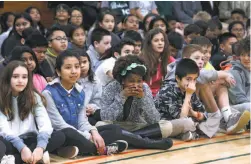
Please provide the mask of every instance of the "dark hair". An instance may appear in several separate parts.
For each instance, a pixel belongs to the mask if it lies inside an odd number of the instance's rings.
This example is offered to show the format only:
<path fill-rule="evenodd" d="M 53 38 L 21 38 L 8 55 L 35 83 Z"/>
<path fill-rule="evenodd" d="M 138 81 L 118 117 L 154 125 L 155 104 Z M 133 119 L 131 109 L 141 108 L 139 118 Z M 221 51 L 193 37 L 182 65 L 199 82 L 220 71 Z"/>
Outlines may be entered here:
<path fill-rule="evenodd" d="M 38 30 L 32 27 L 27 27 L 29 28 L 24 29 L 22 33 L 22 38 L 26 40 L 35 30 Z"/>
<path fill-rule="evenodd" d="M 209 39 L 207 37 L 203 36 L 196 36 L 198 37 L 194 37 L 191 41 L 190 44 L 194 44 L 202 46 L 212 46 L 213 45 Z"/>
<path fill-rule="evenodd" d="M 23 62 L 19 61 L 12 61 L 4 68 L 0 81 L 0 86 L 1 84 L 0 91 L 0 109 L 3 114 L 8 117 L 8 121 L 12 121 L 14 118 L 14 110 L 12 106 L 12 93 L 11 80 L 14 70 L 18 67 L 24 67 L 28 72 L 28 81 L 27 85 L 21 93 L 20 91 L 18 98 L 17 97 L 18 114 L 20 118 L 22 121 L 26 118 L 27 118 L 29 114 L 33 111 L 33 109 L 37 103 L 35 93 L 36 93 L 41 96 L 42 100 L 43 98 L 36 90 L 33 85 L 32 75 L 29 71 L 27 67 Z"/>
<path fill-rule="evenodd" d="M 142 76 L 144 81 L 146 80 L 148 68 L 145 73 L 145 69 L 142 67 L 137 67 L 129 71 L 128 70 L 125 76 L 122 76 L 121 74 L 123 70 L 124 70 L 133 63 L 144 65 L 145 65 L 144 61 L 139 57 L 135 55 L 126 55 L 128 56 L 121 57 L 115 62 L 115 66 L 114 66 L 112 74 L 113 74 L 114 79 L 118 81 L 121 85 L 122 83 L 122 81 L 132 73 L 134 74 L 138 74 L 138 75 Z"/>
<path fill-rule="evenodd" d="M 134 41 L 136 42 L 140 41 L 141 43 L 143 41 L 141 36 L 138 32 L 133 30 L 128 30 L 130 31 L 126 31 L 124 37 L 125 38 L 129 38 Z"/>
<path fill-rule="evenodd" d="M 37 58 L 35 54 L 30 47 L 26 46 L 17 46 L 12 50 L 11 55 L 9 62 L 16 60 L 24 62 L 23 61 L 22 57 L 23 53 L 25 53 L 26 52 L 31 54 L 35 62 L 36 66 L 34 70 L 33 69 L 33 73 L 37 73 L 43 76 L 43 75 L 40 70 Z"/>
<path fill-rule="evenodd" d="M 165 19 L 159 16 L 156 16 L 156 17 L 152 19 L 149 25 L 149 30 L 153 29 L 154 24 L 158 21 L 162 21 L 165 25 L 167 30 L 168 26 L 168 25 Z M 164 32 L 166 32 L 165 30 Z"/>
<path fill-rule="evenodd" d="M 246 23 L 246 28 L 247 30 L 250 26 L 250 18 L 249 18 Z"/>
<path fill-rule="evenodd" d="M 235 55 L 238 56 L 242 56 L 244 52 L 245 53 L 248 53 L 250 56 L 250 39 L 248 36 L 247 38 L 240 40 L 242 41 L 237 42 L 235 49 Z"/>
<path fill-rule="evenodd" d="M 94 79 L 94 73 L 92 69 L 90 68 L 92 68 L 92 64 L 89 56 L 85 51 L 82 50 L 78 52 L 80 57 L 87 57 L 89 64 L 88 76 L 88 80 L 91 82 L 92 82 L 96 81 Z"/>
<path fill-rule="evenodd" d="M 177 21 L 177 18 L 173 15 L 165 15 L 165 20 L 168 22 L 173 21 Z"/>
<path fill-rule="evenodd" d="M 121 21 L 123 24 L 127 22 L 128 18 L 132 16 L 136 17 L 136 16 L 132 14 L 127 14 L 129 15 L 125 15 L 122 19 L 122 21 Z"/>
<path fill-rule="evenodd" d="M 223 28 L 222 24 L 218 17 L 213 17 L 212 19 L 216 24 L 217 25 L 219 30 L 222 30 Z"/>
<path fill-rule="evenodd" d="M 82 26 L 84 29 L 83 24 L 83 15 L 82 11 L 79 7 L 75 6 L 71 8 L 71 11 L 70 16 L 73 17 L 71 15 L 74 10 L 79 11 L 81 13 L 82 17 L 82 24 L 79 26 Z M 70 17 L 70 19 L 71 19 L 71 18 Z"/>
<path fill-rule="evenodd" d="M 227 32 L 222 34 L 218 37 L 219 39 L 219 44 L 222 44 L 226 42 L 229 38 L 234 38 L 232 37 L 236 38 L 237 37 L 233 34 L 229 32 Z"/>
<path fill-rule="evenodd" d="M 85 30 L 83 26 L 75 26 L 73 25 L 69 34 L 69 35 L 72 40 L 74 32 L 78 29 L 81 28 L 84 30 L 85 33 Z"/>
<path fill-rule="evenodd" d="M 49 28 L 46 34 L 46 38 L 49 42 L 50 41 L 52 36 L 55 31 L 61 31 L 65 33 L 63 29 L 57 26 L 52 26 L 54 27 Z"/>
<path fill-rule="evenodd" d="M 184 29 L 184 36 L 187 36 L 194 33 L 196 34 L 200 34 L 201 32 L 201 28 L 195 24 L 191 24 L 187 25 Z"/>
<path fill-rule="evenodd" d="M 56 7 L 55 12 L 55 16 L 56 14 L 56 12 L 61 9 L 63 9 L 67 11 L 70 16 L 71 12 L 71 9 L 68 5 L 64 4 L 58 4 Z"/>
<path fill-rule="evenodd" d="M 37 21 L 37 24 L 41 33 L 43 34 L 41 35 L 45 35 L 45 28 L 42 24 L 40 20 L 38 23 Z M 32 6 L 30 8 L 29 6 L 26 10 L 25 8 L 25 12 L 30 14 L 31 10 L 34 9 L 36 9 L 39 13 L 41 17 L 41 12 L 39 8 Z"/>
<path fill-rule="evenodd" d="M 218 28 L 219 28 L 216 21 L 212 19 L 208 21 L 208 29 L 213 30 L 217 29 Z"/>
<path fill-rule="evenodd" d="M 182 35 L 174 31 L 170 31 L 172 32 L 169 32 L 167 36 L 168 36 L 169 44 L 173 47 L 177 49 L 182 49 L 183 43 L 184 42 L 183 37 Z"/>
<path fill-rule="evenodd" d="M 231 15 L 235 14 L 239 14 L 240 15 L 244 18 L 246 17 L 246 15 L 244 11 L 245 10 L 239 9 L 241 8 L 237 8 L 233 10 L 232 9 Z"/>
<path fill-rule="evenodd" d="M 185 59 L 181 59 L 178 63 L 175 71 L 175 76 L 177 76 L 180 80 L 184 77 L 185 77 L 189 74 L 198 74 L 199 77 L 200 72 L 199 68 L 196 63 L 196 62 L 190 59 L 186 58 L 183 58 Z"/>
<path fill-rule="evenodd" d="M 194 23 L 195 24 L 199 27 L 202 29 L 201 30 L 200 34 L 201 36 L 205 36 L 206 32 L 208 28 L 208 23 L 202 20 L 199 20 Z"/>
<path fill-rule="evenodd" d="M 37 30 L 33 31 L 26 39 L 25 37 L 25 45 L 29 46 L 30 48 L 43 47 L 48 47 L 48 42 L 46 38 Z"/>
<path fill-rule="evenodd" d="M 234 21 L 230 23 L 228 27 L 228 31 L 231 32 L 233 27 L 235 26 L 233 25 L 240 24 L 243 28 L 245 31 L 245 26 L 243 22 L 239 21 Z"/>
<path fill-rule="evenodd" d="M 159 59 L 155 54 L 152 48 L 151 42 L 154 36 L 160 33 L 163 34 L 164 39 L 165 43 L 164 45 L 164 49 L 160 56 L 161 60 L 161 70 L 163 75 L 165 75 L 167 72 L 167 66 L 170 54 L 169 53 L 168 47 L 169 43 L 166 35 L 162 29 L 156 28 L 157 29 L 153 29 L 148 32 L 143 42 L 142 52 L 142 56 L 146 64 L 149 69 L 149 78 L 156 74 L 157 70 L 157 66 L 159 62 Z"/>
<path fill-rule="evenodd" d="M 91 37 L 91 43 L 94 47 L 94 43 L 95 41 L 99 42 L 104 38 L 102 37 L 109 35 L 107 36 L 111 36 L 111 34 L 108 30 L 101 28 L 97 28 L 93 30 Z"/>
<path fill-rule="evenodd" d="M 16 32 L 16 28 L 15 24 L 18 19 L 23 18 L 30 22 L 31 26 L 32 27 L 33 27 L 33 23 L 32 19 L 29 14 L 24 12 L 25 13 L 16 14 L 13 25 L 13 27 L 12 31 L 16 33 L 18 32 Z"/>
<path fill-rule="evenodd" d="M 56 60 L 55 69 L 59 71 L 61 71 L 61 68 L 64 63 L 64 60 L 69 57 L 76 57 L 79 61 L 80 57 L 77 51 L 66 50 L 64 51 L 59 55 L 57 56 Z"/>
<path fill-rule="evenodd" d="M 159 16 L 157 14 L 149 13 L 144 17 L 142 24 L 143 24 L 143 29 L 146 34 L 147 30 L 145 27 L 146 23 L 146 22 L 149 17 L 154 17 Z M 149 30 L 148 29 L 148 31 L 149 31 Z"/>
<path fill-rule="evenodd" d="M 11 12 L 7 12 L 3 13 L 0 17 L 0 24 L 2 29 L 2 33 L 7 31 L 9 28 L 7 24 L 8 19 L 10 15 L 16 16 L 15 15 L 15 14 Z M 14 27 L 14 24 L 13 25 Z"/>
<path fill-rule="evenodd" d="M 114 21 L 115 21 L 115 17 L 113 13 L 108 9 L 106 10 L 104 10 L 100 12 L 97 16 L 96 23 L 95 24 L 95 28 L 102 28 L 99 24 L 100 22 L 101 24 L 103 20 L 105 16 L 106 15 L 110 15 L 114 17 Z M 113 30 L 114 32 L 115 27 L 115 25 Z"/>

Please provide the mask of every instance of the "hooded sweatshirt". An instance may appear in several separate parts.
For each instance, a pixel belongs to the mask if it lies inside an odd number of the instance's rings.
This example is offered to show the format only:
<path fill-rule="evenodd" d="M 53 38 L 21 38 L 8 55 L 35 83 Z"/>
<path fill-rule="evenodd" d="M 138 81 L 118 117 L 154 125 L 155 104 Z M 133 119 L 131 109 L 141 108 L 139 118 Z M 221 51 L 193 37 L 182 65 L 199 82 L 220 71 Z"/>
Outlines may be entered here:
<path fill-rule="evenodd" d="M 231 104 L 234 105 L 245 103 L 250 103 L 250 71 L 245 68 L 241 63 L 239 60 L 232 62 L 233 67 L 229 71 L 233 76 L 236 81 L 236 85 L 233 87 L 229 88 L 228 92 L 229 94 L 229 99 Z"/>

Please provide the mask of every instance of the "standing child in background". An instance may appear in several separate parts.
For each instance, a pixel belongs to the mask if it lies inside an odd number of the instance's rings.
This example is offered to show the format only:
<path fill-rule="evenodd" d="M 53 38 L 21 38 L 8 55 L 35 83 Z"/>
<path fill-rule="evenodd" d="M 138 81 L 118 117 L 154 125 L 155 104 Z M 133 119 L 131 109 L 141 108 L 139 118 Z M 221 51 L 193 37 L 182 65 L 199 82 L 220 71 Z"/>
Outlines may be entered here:
<path fill-rule="evenodd" d="M 46 164 L 50 163 L 50 160 L 48 152 L 52 152 L 59 149 L 65 142 L 65 137 L 63 133 L 59 131 L 58 132 L 54 132 L 49 118 L 43 103 L 45 99 L 37 91 L 33 89 L 32 80 L 32 75 L 27 66 L 23 62 L 17 61 L 13 61 L 7 65 L 4 71 L 0 82 L 1 86 L 0 91 L 1 96 L 0 101 L 0 133 L 2 137 L 0 139 L 5 145 L 8 151 L 6 155 L 15 155 L 15 164 L 28 163 L 33 163 L 42 162 Z"/>
<path fill-rule="evenodd" d="M 156 28 L 158 29 L 153 29 L 149 31 L 144 40 L 142 51 L 142 57 L 144 60 L 146 64 L 149 69 L 149 78 L 147 82 L 149 86 L 151 89 L 153 96 L 155 96 L 160 88 L 163 79 L 167 72 L 166 67 L 167 69 L 167 65 L 176 60 L 171 56 L 170 55 L 168 49 L 168 45 L 169 45 L 167 37 L 164 31 L 160 29 Z"/>
<path fill-rule="evenodd" d="M 70 32 L 70 41 L 68 45 L 68 49 L 76 50 L 80 50 L 81 52 L 81 50 L 86 51 L 86 36 L 85 31 L 83 27 L 84 26 L 73 26 L 72 30 Z"/>
<path fill-rule="evenodd" d="M 10 61 L 18 60 L 19 61 L 23 61 L 27 66 L 29 70 L 32 74 L 33 80 L 33 84 L 35 88 L 36 88 L 39 93 L 41 93 L 45 87 L 46 87 L 47 83 L 44 77 L 43 77 L 39 67 L 38 61 L 35 54 L 34 53 L 29 47 L 25 46 L 16 46 L 12 52 L 11 56 Z"/>
<path fill-rule="evenodd" d="M 75 6 L 76 7 L 72 7 L 71 12 L 70 23 L 75 26 L 83 26 L 83 15 L 81 9 Z"/>

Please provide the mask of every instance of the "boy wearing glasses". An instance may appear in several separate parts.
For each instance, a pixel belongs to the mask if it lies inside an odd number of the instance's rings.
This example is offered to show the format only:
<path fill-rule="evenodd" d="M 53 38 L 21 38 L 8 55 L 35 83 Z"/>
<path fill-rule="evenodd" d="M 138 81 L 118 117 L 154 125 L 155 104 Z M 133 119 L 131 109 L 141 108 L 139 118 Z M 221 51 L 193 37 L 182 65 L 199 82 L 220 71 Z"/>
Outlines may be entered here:
<path fill-rule="evenodd" d="M 68 39 L 65 33 L 61 28 L 57 27 L 53 27 L 47 31 L 46 36 L 46 37 L 48 41 L 48 47 L 49 47 L 46 52 L 46 59 L 50 66 L 51 71 L 55 74 L 55 69 L 56 57 L 61 53 L 67 49 L 68 45 Z"/>

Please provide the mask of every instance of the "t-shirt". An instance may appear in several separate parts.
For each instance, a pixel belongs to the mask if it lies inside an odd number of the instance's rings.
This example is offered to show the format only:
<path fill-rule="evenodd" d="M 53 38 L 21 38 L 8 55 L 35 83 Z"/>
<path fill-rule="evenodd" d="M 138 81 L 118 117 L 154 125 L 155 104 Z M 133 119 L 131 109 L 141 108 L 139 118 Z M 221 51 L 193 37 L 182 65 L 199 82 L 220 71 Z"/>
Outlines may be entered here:
<path fill-rule="evenodd" d="M 129 4 L 130 9 L 137 8 L 139 8 L 141 12 L 142 15 L 145 16 L 149 13 L 151 13 L 152 10 L 157 8 L 157 7 L 154 1 L 130 1 Z"/>
<path fill-rule="evenodd" d="M 106 86 L 111 80 L 113 80 L 112 78 L 107 75 L 108 70 L 109 71 L 112 71 L 115 64 L 116 59 L 114 57 L 110 57 L 110 58 L 104 60 L 102 64 L 96 69 L 95 74 L 99 80 L 101 82 L 102 86 Z"/>
<path fill-rule="evenodd" d="M 207 63 L 204 67 L 204 69 L 209 70 L 215 70 L 215 68 L 209 63 L 211 62 L 207 62 Z"/>

